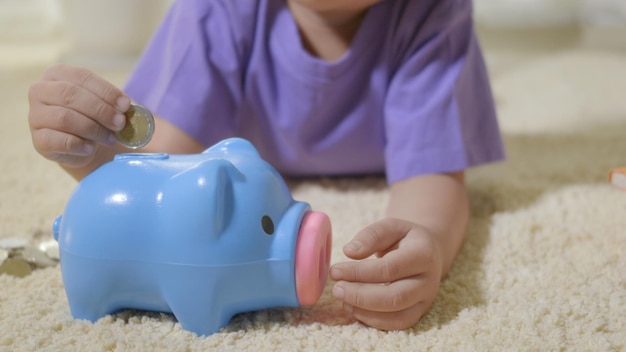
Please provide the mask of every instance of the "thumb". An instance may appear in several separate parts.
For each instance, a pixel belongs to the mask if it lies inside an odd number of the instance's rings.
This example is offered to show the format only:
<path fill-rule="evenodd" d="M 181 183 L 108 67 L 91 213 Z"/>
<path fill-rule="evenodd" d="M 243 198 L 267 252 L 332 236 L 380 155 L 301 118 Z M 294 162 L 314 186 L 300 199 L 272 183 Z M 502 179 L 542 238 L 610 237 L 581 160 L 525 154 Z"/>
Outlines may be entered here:
<path fill-rule="evenodd" d="M 403 220 L 388 218 L 376 222 L 359 231 L 353 239 L 343 247 L 344 254 L 352 259 L 364 259 L 376 253 L 382 253 L 386 252 L 399 241 L 407 235 L 414 225 L 410 222 Z"/>

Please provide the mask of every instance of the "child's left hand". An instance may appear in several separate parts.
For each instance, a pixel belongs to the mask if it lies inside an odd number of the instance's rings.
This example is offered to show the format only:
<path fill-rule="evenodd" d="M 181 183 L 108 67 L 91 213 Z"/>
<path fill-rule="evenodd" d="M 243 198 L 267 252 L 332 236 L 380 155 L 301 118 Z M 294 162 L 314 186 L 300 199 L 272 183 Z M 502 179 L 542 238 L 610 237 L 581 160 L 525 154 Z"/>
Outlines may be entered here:
<path fill-rule="evenodd" d="M 337 281 L 333 288 L 333 296 L 343 302 L 343 308 L 356 319 L 370 326 L 384 330 L 398 330 L 412 327 L 427 313 L 434 301 L 437 294 L 443 270 L 442 255 L 437 239 L 427 229 L 409 221 L 387 218 L 370 225 L 358 233 L 351 242 L 344 246 L 344 253 L 350 258 L 361 261 L 339 263 L 331 267 L 330 276 Z M 365 259 L 375 254 L 377 258 Z"/>

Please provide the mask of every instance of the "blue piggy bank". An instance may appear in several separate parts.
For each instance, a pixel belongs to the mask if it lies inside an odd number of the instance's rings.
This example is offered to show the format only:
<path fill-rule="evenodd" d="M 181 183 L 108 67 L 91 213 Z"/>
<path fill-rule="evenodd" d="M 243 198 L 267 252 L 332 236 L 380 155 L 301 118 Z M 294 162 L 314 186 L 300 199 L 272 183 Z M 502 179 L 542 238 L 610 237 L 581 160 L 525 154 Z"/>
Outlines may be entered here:
<path fill-rule="evenodd" d="M 83 179 L 72 194 L 62 216 L 55 221 L 52 232 L 59 245 L 62 276 L 71 312 L 74 318 L 94 321 L 106 315 L 126 308 L 173 313 L 184 329 L 203 335 L 215 333 L 237 313 L 273 307 L 289 307 L 316 304 L 326 283 L 331 247 L 331 227 L 328 217 L 323 213 L 311 211 L 309 204 L 294 200 L 279 173 L 260 157 L 255 148 L 246 140 L 234 138 L 223 141 L 200 154 L 184 155 L 152 154 L 121 154 Z"/>

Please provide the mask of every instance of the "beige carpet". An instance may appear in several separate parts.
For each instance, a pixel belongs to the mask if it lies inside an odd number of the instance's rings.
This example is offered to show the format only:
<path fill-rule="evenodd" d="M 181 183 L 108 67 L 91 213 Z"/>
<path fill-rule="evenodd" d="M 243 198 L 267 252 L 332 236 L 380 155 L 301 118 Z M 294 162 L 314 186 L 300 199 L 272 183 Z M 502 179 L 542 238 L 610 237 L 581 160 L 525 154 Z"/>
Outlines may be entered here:
<path fill-rule="evenodd" d="M 508 162 L 470 171 L 468 181 L 473 213 L 465 244 L 430 313 L 413 329 L 397 332 L 383 332 L 363 326 L 345 316 L 327 290 L 316 307 L 294 309 L 276 309 L 238 315 L 223 332 L 202 339 L 183 330 L 171 316 L 151 313 L 126 312 L 104 318 L 94 324 L 71 319 L 58 267 L 38 271 L 23 279 L 0 275 L 0 351 L 315 351 L 395 351 L 452 350 L 485 351 L 530 350 L 615 351 L 626 350 L 626 194 L 606 184 L 607 169 L 626 164 L 626 52 L 562 44 L 562 40 L 528 47 L 507 44 L 507 40 L 485 42 L 509 158 Z M 27 86 L 41 73 L 41 67 L 15 60 L 15 65 L 0 68 L 0 238 L 20 236 L 35 242 L 50 236 L 50 224 L 62 210 L 75 183 L 55 165 L 40 158 L 32 149 L 27 126 Z M 340 247 L 362 226 L 380 217 L 387 198 L 383 179 L 367 178 L 363 179 L 319 180 L 292 183 L 295 197 L 310 202 L 314 208 L 329 213 L 334 225 L 333 263 L 344 259 Z M 102 75 L 121 84 L 127 71 L 101 70 Z"/>

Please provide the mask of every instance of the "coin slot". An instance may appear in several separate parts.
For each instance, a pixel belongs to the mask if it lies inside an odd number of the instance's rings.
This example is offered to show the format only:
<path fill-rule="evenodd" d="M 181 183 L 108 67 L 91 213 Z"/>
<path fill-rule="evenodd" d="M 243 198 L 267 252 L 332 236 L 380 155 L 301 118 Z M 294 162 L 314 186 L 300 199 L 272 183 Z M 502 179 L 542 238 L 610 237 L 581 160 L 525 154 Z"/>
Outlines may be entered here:
<path fill-rule="evenodd" d="M 114 157 L 114 160 L 122 160 L 133 159 L 131 160 L 141 159 L 164 160 L 169 158 L 169 154 L 165 153 L 122 153 L 124 154 L 119 154 Z"/>

